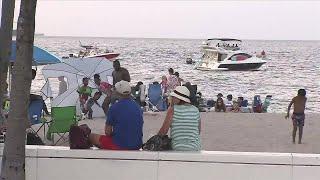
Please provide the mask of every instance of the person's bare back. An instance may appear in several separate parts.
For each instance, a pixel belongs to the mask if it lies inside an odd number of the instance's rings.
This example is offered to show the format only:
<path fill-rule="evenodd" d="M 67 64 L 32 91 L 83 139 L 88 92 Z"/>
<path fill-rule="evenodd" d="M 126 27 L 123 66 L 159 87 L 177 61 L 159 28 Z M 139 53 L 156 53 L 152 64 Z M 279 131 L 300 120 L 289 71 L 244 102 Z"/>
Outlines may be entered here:
<path fill-rule="evenodd" d="M 299 96 L 294 97 L 291 102 L 292 102 L 294 106 L 294 110 L 293 113 L 296 113 L 303 114 L 304 112 L 307 99 L 305 96 L 301 96 L 297 95 Z"/>

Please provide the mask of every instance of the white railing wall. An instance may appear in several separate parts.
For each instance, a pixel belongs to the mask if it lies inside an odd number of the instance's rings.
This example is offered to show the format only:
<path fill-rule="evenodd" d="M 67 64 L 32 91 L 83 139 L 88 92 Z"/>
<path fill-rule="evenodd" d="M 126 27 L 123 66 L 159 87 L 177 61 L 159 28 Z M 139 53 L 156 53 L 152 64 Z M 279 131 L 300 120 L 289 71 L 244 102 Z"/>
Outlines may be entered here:
<path fill-rule="evenodd" d="M 119 151 L 93 150 L 70 150 L 66 147 L 38 146 L 27 146 L 26 153 L 26 180 L 103 180 L 107 179 L 118 180 L 130 179 L 131 180 L 302 180 L 320 180 L 320 154 L 271 153 L 249 152 L 204 151 L 200 152 L 157 152 L 135 151 Z M 1 155 L 3 150 L 3 145 L 0 148 Z"/>

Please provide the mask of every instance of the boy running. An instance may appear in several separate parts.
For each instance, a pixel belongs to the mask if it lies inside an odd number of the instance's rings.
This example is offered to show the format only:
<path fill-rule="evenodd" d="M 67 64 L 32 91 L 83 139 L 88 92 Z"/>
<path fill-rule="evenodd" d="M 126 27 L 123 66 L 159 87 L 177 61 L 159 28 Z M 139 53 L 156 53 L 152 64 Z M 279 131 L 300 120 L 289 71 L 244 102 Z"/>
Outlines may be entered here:
<path fill-rule="evenodd" d="M 298 143 L 301 144 L 301 141 L 303 133 L 303 128 L 304 124 L 305 116 L 304 112 L 307 99 L 305 96 L 306 96 L 306 92 L 305 89 L 299 89 L 298 91 L 298 95 L 293 98 L 290 103 L 288 107 L 287 115 L 285 117 L 286 119 L 289 118 L 289 115 L 292 104 L 294 105 L 294 110 L 292 116 L 293 128 L 292 137 L 292 141 L 295 145 L 295 139 L 296 135 L 297 127 L 299 127 L 299 139 Z"/>

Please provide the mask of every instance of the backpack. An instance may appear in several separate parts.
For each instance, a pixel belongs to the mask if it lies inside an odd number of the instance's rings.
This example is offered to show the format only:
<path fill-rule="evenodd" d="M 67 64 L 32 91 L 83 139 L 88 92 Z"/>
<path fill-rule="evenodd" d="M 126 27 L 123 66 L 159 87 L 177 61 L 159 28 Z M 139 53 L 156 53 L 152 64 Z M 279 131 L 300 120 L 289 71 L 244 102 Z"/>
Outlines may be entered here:
<path fill-rule="evenodd" d="M 151 137 L 146 143 L 142 145 L 142 149 L 144 150 L 151 151 L 157 151 L 172 150 L 171 143 L 171 138 L 168 137 L 168 135 L 155 135 Z"/>
<path fill-rule="evenodd" d="M 85 124 L 83 124 L 79 126 L 77 125 L 73 125 L 70 127 L 69 136 L 69 141 L 70 149 L 88 149 L 93 146 L 92 145 L 89 141 L 89 136 L 91 132 L 91 129 Z"/>
<path fill-rule="evenodd" d="M 27 145 L 45 145 L 40 137 L 36 134 L 32 132 L 28 132 L 27 135 Z"/>

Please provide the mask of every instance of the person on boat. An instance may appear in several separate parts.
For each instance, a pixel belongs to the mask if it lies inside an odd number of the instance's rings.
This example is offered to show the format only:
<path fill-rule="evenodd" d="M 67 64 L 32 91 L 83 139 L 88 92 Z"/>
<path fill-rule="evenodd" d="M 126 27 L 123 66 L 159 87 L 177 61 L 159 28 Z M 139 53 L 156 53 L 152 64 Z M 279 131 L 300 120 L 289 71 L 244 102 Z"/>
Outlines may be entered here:
<path fill-rule="evenodd" d="M 106 120 L 105 127 L 105 134 L 101 135 L 92 133 L 89 136 L 89 141 L 94 145 L 102 149 L 119 150 L 136 150 L 140 149 L 142 145 L 143 131 L 143 117 L 142 112 L 138 104 L 131 99 L 131 88 L 129 82 L 122 80 L 115 84 L 115 91 L 118 95 L 120 97 L 119 101 L 112 105 L 109 110 Z"/>
<path fill-rule="evenodd" d="M 125 68 L 121 67 L 120 62 L 117 60 L 116 59 L 113 63 L 113 66 L 114 70 L 112 73 L 113 82 L 113 86 L 114 88 L 115 84 L 123 80 L 129 82 L 130 82 L 131 78 L 130 77 L 129 71 Z M 102 105 L 102 107 L 104 111 L 105 114 L 107 115 L 109 108 L 110 104 L 111 104 L 118 100 L 119 99 L 118 95 L 113 88 L 112 90 L 111 88 L 111 95 L 106 97 Z"/>
<path fill-rule="evenodd" d="M 89 98 L 89 99 L 84 106 L 84 109 L 83 107 L 82 111 L 84 114 L 85 116 L 88 112 L 88 119 L 93 119 L 92 117 L 93 113 L 92 106 L 95 104 L 100 107 L 102 106 L 98 103 L 98 101 L 102 94 L 102 92 L 98 91 L 97 91 L 92 98 Z"/>
<path fill-rule="evenodd" d="M 34 93 L 30 93 L 30 103 L 33 101 L 38 100 L 42 100 L 43 102 L 43 110 L 47 115 L 51 115 L 50 114 L 47 108 L 46 104 L 43 99 L 43 97 L 39 95 Z M 36 76 L 36 70 L 34 69 L 32 69 L 32 80 L 34 80 Z"/>
<path fill-rule="evenodd" d="M 226 112 L 226 107 L 222 98 L 223 97 L 219 97 L 216 102 L 215 107 L 215 112 Z"/>
<path fill-rule="evenodd" d="M 285 117 L 286 119 L 289 118 L 290 110 L 292 105 L 294 105 L 294 108 L 292 116 L 293 127 L 292 136 L 292 143 L 296 143 L 295 142 L 297 127 L 299 128 L 299 139 L 298 143 L 301 144 L 302 142 L 301 143 L 303 133 L 303 129 L 305 118 L 305 112 L 304 114 L 307 99 L 306 97 L 306 93 L 305 89 L 299 89 L 298 91 L 298 95 L 293 98 L 289 104 L 287 112 L 287 114 Z"/>
<path fill-rule="evenodd" d="M 261 52 L 262 57 L 263 55 L 263 58 L 266 54 L 264 50 Z"/>
<path fill-rule="evenodd" d="M 81 109 L 84 109 L 84 105 L 85 105 L 90 95 L 90 98 L 92 93 L 92 88 L 88 86 L 89 82 L 89 78 L 88 77 L 84 77 L 82 80 L 83 84 L 82 86 L 78 88 L 77 93 L 78 91 L 80 104 Z"/>
<path fill-rule="evenodd" d="M 58 77 L 59 83 L 59 91 L 58 95 L 60 95 L 65 92 L 67 91 L 67 83 L 64 79 L 64 76 L 60 76 Z"/>
<path fill-rule="evenodd" d="M 190 104 L 190 98 L 189 100 L 190 93 L 186 86 L 177 86 L 174 90 L 170 95 L 172 96 L 173 105 L 168 108 L 166 116 L 161 128 L 158 133 L 160 135 L 166 135 L 170 128 L 170 133 L 172 140 L 171 144 L 173 150 L 180 151 L 201 151 L 201 146 L 200 137 L 201 125 L 200 114 L 198 108 Z"/>

